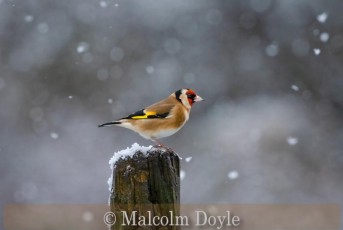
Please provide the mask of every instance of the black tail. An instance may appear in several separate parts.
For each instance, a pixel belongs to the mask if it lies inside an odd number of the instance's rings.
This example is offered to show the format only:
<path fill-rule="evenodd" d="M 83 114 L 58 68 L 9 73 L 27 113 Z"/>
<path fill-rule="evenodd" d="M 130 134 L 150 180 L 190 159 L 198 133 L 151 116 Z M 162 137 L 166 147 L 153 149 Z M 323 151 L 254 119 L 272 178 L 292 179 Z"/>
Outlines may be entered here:
<path fill-rule="evenodd" d="M 113 121 L 115 122 L 110 122 L 99 125 L 98 127 L 110 126 L 118 124 L 122 124 L 121 123 L 120 121 Z"/>

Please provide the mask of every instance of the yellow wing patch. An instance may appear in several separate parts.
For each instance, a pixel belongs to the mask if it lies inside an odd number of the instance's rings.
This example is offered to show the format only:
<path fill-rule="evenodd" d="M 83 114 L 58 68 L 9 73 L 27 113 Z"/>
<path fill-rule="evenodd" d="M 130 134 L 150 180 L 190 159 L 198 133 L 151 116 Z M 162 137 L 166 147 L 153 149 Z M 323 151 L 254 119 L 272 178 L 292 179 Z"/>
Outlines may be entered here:
<path fill-rule="evenodd" d="M 141 110 L 129 115 L 128 117 L 122 118 L 123 119 L 148 119 L 161 118 L 165 118 L 167 117 L 169 113 L 158 114 L 157 112 L 153 111 L 146 111 L 143 109 Z"/>
<path fill-rule="evenodd" d="M 150 118 L 147 116 L 152 116 L 156 115 L 156 112 L 148 111 L 143 115 L 138 115 L 130 117 L 132 119 L 143 119 Z"/>

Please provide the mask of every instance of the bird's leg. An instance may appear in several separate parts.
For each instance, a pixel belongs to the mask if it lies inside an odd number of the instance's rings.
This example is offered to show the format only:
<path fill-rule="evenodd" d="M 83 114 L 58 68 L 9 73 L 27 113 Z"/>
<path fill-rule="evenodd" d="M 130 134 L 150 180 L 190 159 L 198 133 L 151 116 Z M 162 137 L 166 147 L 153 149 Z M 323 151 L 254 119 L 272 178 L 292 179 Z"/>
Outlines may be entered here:
<path fill-rule="evenodd" d="M 153 138 L 155 139 L 151 139 L 156 142 L 158 147 L 165 147 L 165 145 L 157 139 Z"/>
<path fill-rule="evenodd" d="M 157 143 L 157 145 L 153 147 L 160 147 L 170 151 L 174 151 L 173 150 L 165 145 L 157 139 L 153 138 L 155 139 L 151 139 Z"/>

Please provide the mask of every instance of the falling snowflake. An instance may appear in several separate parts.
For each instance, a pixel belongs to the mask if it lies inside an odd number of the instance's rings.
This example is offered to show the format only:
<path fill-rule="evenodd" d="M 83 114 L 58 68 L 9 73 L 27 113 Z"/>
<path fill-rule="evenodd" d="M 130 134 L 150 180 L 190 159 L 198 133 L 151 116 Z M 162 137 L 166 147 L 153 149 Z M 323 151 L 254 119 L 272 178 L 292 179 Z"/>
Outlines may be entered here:
<path fill-rule="evenodd" d="M 317 20 L 321 23 L 325 23 L 328 17 L 328 14 L 325 12 L 322 13 L 318 15 L 317 16 Z"/>
<path fill-rule="evenodd" d="M 189 157 L 185 158 L 186 163 L 187 162 L 190 162 L 192 159 L 192 157 Z"/>
<path fill-rule="evenodd" d="M 185 176 L 186 176 L 186 172 L 184 170 L 180 170 L 180 179 L 181 181 L 184 180 Z"/>
<path fill-rule="evenodd" d="M 227 175 L 230 180 L 234 180 L 238 178 L 239 177 L 239 173 L 235 170 L 231 171 L 227 174 Z"/>
<path fill-rule="evenodd" d="M 298 142 L 298 138 L 294 137 L 290 137 L 292 136 L 288 137 L 287 138 L 287 142 L 290 146 L 291 144 L 292 146 L 297 144 Z"/>
<path fill-rule="evenodd" d="M 57 139 L 59 138 L 59 134 L 54 132 L 51 132 L 50 135 L 51 138 L 56 140 Z"/>
<path fill-rule="evenodd" d="M 279 52 L 279 48 L 277 42 L 276 44 L 275 42 L 271 44 L 266 47 L 265 50 L 266 54 L 271 57 L 277 56 Z"/>
<path fill-rule="evenodd" d="M 295 91 L 299 91 L 299 87 L 297 85 L 293 85 L 292 84 L 291 89 Z"/>
<path fill-rule="evenodd" d="M 90 46 L 87 42 L 80 42 L 77 47 L 77 52 L 79 53 L 83 53 L 89 50 Z"/>
<path fill-rule="evenodd" d="M 34 19 L 35 18 L 31 15 L 26 15 L 24 18 L 25 21 L 28 22 L 32 22 Z"/>
<path fill-rule="evenodd" d="M 106 8 L 107 6 L 107 2 L 105 1 L 100 1 L 99 4 L 102 8 Z"/>
<path fill-rule="evenodd" d="M 318 56 L 321 52 L 322 51 L 318 48 L 314 48 L 313 50 L 314 54 Z"/>
<path fill-rule="evenodd" d="M 149 74 L 153 74 L 155 70 L 153 66 L 147 66 L 146 68 L 146 72 Z"/>
<path fill-rule="evenodd" d="M 321 32 L 319 39 L 320 37 L 320 40 L 324 43 L 328 41 L 330 37 L 329 33 L 325 32 L 323 32 L 322 34 Z"/>

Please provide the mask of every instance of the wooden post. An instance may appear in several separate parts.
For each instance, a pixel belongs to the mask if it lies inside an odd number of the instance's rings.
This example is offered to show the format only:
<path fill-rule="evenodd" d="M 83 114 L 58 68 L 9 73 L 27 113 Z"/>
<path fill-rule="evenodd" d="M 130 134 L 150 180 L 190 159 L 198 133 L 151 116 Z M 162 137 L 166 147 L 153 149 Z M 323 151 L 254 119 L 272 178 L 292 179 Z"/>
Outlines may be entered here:
<path fill-rule="evenodd" d="M 111 229 L 121 230 L 136 229 L 180 229 L 180 226 L 175 226 L 172 219 L 180 214 L 179 203 L 180 205 L 180 180 L 179 175 L 180 167 L 179 158 L 177 154 L 171 150 L 163 148 L 155 148 L 155 147 L 145 152 L 138 149 L 133 153 L 126 157 L 122 157 L 113 164 L 112 187 L 110 197 L 110 209 L 116 216 L 116 223 L 112 225 Z M 155 223 L 151 223 L 151 218 L 155 216 L 159 218 L 165 216 L 163 221 L 155 218 Z M 167 221 L 169 223 L 161 228 Z M 128 224 L 127 218 L 131 219 Z"/>

